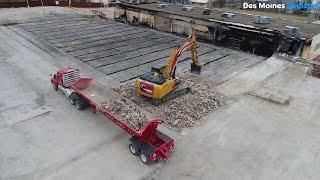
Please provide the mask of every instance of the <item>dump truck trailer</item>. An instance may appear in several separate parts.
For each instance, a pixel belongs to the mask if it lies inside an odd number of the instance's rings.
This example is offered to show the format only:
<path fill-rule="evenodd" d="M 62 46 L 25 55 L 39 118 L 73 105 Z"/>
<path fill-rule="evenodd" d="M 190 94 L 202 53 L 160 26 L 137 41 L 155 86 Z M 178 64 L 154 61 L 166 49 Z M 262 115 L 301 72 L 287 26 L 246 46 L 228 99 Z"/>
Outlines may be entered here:
<path fill-rule="evenodd" d="M 141 161 L 146 164 L 168 159 L 174 150 L 174 140 L 164 133 L 157 129 L 158 125 L 163 123 L 163 120 L 159 118 L 150 118 L 149 114 L 138 108 L 134 109 L 137 116 L 132 116 L 130 120 L 121 118 L 122 117 L 128 117 L 127 115 L 123 115 L 121 111 L 123 109 L 136 106 L 135 104 L 124 98 L 109 88 L 95 81 L 90 77 L 81 77 L 78 69 L 67 67 L 59 70 L 52 77 L 51 81 L 54 90 L 58 91 L 65 95 L 67 98 L 77 109 L 82 110 L 88 107 L 92 108 L 94 113 L 99 112 L 114 123 L 132 136 L 129 141 L 129 149 L 132 154 L 140 157 Z M 120 102 L 120 104 L 127 107 L 120 107 L 115 110 L 109 107 L 115 104 L 115 102 Z"/>

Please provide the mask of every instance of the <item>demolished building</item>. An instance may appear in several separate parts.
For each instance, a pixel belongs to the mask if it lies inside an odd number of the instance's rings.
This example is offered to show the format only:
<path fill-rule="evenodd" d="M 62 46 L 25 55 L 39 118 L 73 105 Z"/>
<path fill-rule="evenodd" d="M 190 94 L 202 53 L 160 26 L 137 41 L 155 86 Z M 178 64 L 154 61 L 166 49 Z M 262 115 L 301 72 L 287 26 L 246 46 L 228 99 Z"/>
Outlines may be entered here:
<path fill-rule="evenodd" d="M 150 27 L 161 31 L 174 33 L 184 35 L 194 33 L 203 40 L 219 45 L 225 46 L 263 56 L 270 56 L 276 52 L 294 56 L 299 56 L 304 59 L 313 60 L 317 60 L 319 55 L 320 39 L 318 35 L 320 34 L 320 25 L 309 22 L 296 21 L 283 19 L 279 19 L 263 16 L 255 16 L 250 14 L 246 14 L 233 12 L 227 12 L 217 9 L 210 10 L 202 8 L 190 6 L 186 6 L 174 4 L 147 4 L 137 5 L 125 4 L 119 3 L 114 10 L 114 15 L 116 20 Z"/>

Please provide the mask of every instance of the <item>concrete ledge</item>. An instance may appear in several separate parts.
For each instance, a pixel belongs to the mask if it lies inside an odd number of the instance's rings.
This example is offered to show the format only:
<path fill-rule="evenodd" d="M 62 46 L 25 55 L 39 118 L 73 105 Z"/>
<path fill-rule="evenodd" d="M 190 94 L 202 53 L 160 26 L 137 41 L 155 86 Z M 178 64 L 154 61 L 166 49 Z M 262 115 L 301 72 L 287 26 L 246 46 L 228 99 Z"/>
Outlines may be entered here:
<path fill-rule="evenodd" d="M 267 86 L 262 86 L 257 89 L 248 93 L 248 94 L 265 100 L 275 103 L 287 106 L 287 105 L 291 105 L 290 104 L 293 99 L 290 95 L 286 94 L 278 89 L 269 87 Z"/>

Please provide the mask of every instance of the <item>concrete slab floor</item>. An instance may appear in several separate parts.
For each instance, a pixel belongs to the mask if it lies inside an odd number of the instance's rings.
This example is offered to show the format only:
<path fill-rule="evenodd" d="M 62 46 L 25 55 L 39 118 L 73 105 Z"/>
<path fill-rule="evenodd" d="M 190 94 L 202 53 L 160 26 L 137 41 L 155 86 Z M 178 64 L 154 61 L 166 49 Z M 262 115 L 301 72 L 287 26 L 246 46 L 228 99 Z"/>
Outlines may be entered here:
<path fill-rule="evenodd" d="M 25 38 L 34 37 L 39 41 L 49 46 L 53 46 L 94 67 L 116 81 L 123 82 L 131 80 L 148 71 L 153 66 L 159 66 L 165 64 L 166 60 L 173 48 L 183 42 L 185 38 L 176 36 L 146 28 L 132 26 L 110 20 L 96 18 L 88 18 L 86 19 L 82 16 L 77 17 L 65 15 L 66 22 L 59 20 L 55 20 L 49 19 L 44 22 L 37 22 L 29 24 L 23 24 L 15 26 L 10 26 L 10 29 L 22 33 Z M 251 62 L 250 58 L 259 57 L 234 50 L 214 46 L 198 42 L 198 53 L 200 61 L 206 64 L 210 62 L 209 67 L 216 63 L 211 63 L 222 58 L 219 67 L 223 69 L 225 64 L 226 69 L 231 67 L 235 60 L 240 59 Z M 180 57 L 179 66 L 179 70 L 183 72 L 190 70 L 190 53 L 187 52 Z M 206 76 L 217 73 L 207 68 Z M 227 55 L 234 58 L 226 58 L 219 56 L 222 54 Z"/>
<path fill-rule="evenodd" d="M 77 54 L 65 53 L 63 48 L 48 46 L 43 39 L 31 36 L 19 26 L 0 27 L 0 99 L 0 179 L 153 179 L 297 179 L 319 179 L 320 162 L 318 157 L 320 146 L 318 129 L 320 125 L 318 121 L 320 114 L 320 87 L 319 79 L 308 76 L 304 66 L 293 64 L 273 57 L 266 61 L 257 56 L 213 46 L 208 47 L 217 50 L 214 54 L 202 56 L 209 62 L 211 57 L 220 58 L 205 66 L 206 77 L 214 83 L 218 81 L 217 90 L 232 100 L 230 107 L 218 113 L 207 116 L 203 124 L 193 129 L 188 129 L 179 134 L 168 132 L 171 136 L 176 138 L 176 152 L 166 164 L 157 164 L 147 167 L 127 152 L 128 136 L 121 130 L 99 115 L 94 115 L 89 111 L 79 112 L 67 102 L 62 95 L 52 90 L 48 75 L 63 66 L 79 67 L 84 74 L 89 74 L 99 81 L 110 86 L 115 85 L 117 77 L 105 76 L 109 69 L 96 68 L 77 59 L 83 52 L 76 50 Z M 277 89 L 292 96 L 294 101 L 288 106 L 277 105 L 246 94 L 247 92 L 262 84 Z M 36 19 L 35 26 L 53 24 L 62 31 L 67 22 L 63 22 L 64 11 L 59 10 L 59 18 L 52 15 Z M 116 42 L 113 34 L 109 40 L 105 39 L 96 44 L 90 44 L 100 38 L 86 35 L 84 38 L 87 45 L 79 47 L 84 49 L 88 48 L 87 52 L 95 52 L 93 46 L 99 46 L 106 42 Z M 159 36 L 178 38 L 174 36 L 138 28 L 139 34 L 134 36 L 140 38 L 149 33 L 155 33 Z M 136 76 L 138 71 L 149 68 L 146 64 L 138 68 L 134 62 L 135 67 L 127 69 L 129 75 Z M 76 13 L 72 13 L 69 20 L 82 19 Z M 180 72 L 185 71 L 188 66 L 182 62 Z M 32 18 L 23 17 L 23 21 L 30 22 Z M 27 11 L 23 8 L 23 12 L 13 11 L 21 15 Z M 66 31 L 75 32 L 69 26 Z M 50 32 L 51 38 L 58 34 Z M 122 68 L 123 61 L 117 67 Z M 5 17 L 1 22 L 8 22 Z M 123 73 L 123 81 L 127 76 Z M 169 50 L 164 50 L 163 56 Z M 11 13 L 5 12 L 6 17 Z M 38 15 L 31 13 L 33 17 Z"/>

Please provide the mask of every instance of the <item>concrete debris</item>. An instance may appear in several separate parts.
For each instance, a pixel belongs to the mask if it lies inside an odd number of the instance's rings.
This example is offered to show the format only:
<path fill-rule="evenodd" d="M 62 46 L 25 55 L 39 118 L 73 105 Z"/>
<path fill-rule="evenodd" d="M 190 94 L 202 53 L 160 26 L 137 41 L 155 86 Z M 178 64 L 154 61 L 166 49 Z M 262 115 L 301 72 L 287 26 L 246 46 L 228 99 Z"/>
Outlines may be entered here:
<path fill-rule="evenodd" d="M 315 77 L 320 78 L 320 65 L 313 64 L 315 65 L 310 66 L 309 71 L 308 73 L 312 76 Z"/>
<path fill-rule="evenodd" d="M 248 93 L 251 95 L 265 100 L 279 104 L 285 105 L 289 105 L 292 100 L 292 97 L 289 95 L 288 95 L 277 89 L 266 86 L 263 86 L 251 92 Z"/>
<path fill-rule="evenodd" d="M 200 123 L 200 120 L 206 115 L 222 106 L 226 105 L 225 101 L 221 95 L 217 93 L 211 92 L 212 86 L 209 82 L 205 82 L 193 76 L 186 76 L 181 79 L 181 85 L 188 86 L 191 88 L 191 92 L 180 96 L 170 100 L 158 106 L 153 105 L 150 100 L 137 94 L 133 83 L 126 83 L 115 89 L 115 90 L 123 96 L 131 100 L 142 107 L 144 107 L 146 110 L 155 115 L 162 118 L 172 129 L 180 131 L 184 128 L 192 127 Z"/>
<path fill-rule="evenodd" d="M 138 130 L 144 125 L 147 120 L 147 118 L 145 114 L 141 112 L 139 108 L 134 105 L 133 103 L 129 103 L 128 100 L 124 99 L 120 99 L 122 100 L 114 100 L 106 101 L 102 102 L 102 106 L 106 109 L 112 114 L 124 122 L 129 125 L 136 130 Z"/>

